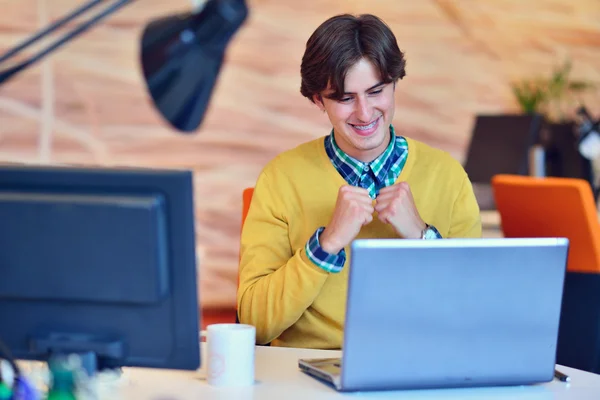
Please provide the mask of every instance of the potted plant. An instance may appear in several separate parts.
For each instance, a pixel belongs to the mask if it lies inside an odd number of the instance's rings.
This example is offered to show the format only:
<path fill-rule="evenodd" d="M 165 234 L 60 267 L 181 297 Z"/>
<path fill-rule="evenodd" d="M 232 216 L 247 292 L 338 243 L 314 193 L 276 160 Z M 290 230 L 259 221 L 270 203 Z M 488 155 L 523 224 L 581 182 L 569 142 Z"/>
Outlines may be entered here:
<path fill-rule="evenodd" d="M 518 81 L 512 84 L 512 89 L 516 100 L 524 114 L 538 113 L 544 116 L 545 122 L 538 142 L 546 149 L 546 175 L 551 176 L 578 177 L 588 180 L 592 179 L 592 164 L 578 153 L 574 117 L 577 107 L 581 104 L 580 97 L 583 93 L 595 87 L 591 82 L 570 79 L 572 64 L 570 60 L 566 60 L 562 65 L 555 69 L 549 79 L 539 78 Z"/>
<path fill-rule="evenodd" d="M 566 60 L 561 66 L 555 69 L 549 79 L 542 78 L 528 79 L 515 82 L 511 84 L 513 93 L 523 113 L 527 114 L 540 113 L 544 115 L 547 120 L 553 123 L 563 123 L 572 121 L 572 117 L 579 101 L 578 96 L 596 86 L 591 83 L 586 81 L 576 80 L 571 80 L 569 76 L 572 69 L 572 64 L 570 60 Z"/>
<path fill-rule="evenodd" d="M 512 84 L 512 90 L 523 114 L 532 114 L 540 112 L 540 111 L 548 97 L 546 87 L 546 83 L 540 79 L 533 80 L 523 80 Z"/>

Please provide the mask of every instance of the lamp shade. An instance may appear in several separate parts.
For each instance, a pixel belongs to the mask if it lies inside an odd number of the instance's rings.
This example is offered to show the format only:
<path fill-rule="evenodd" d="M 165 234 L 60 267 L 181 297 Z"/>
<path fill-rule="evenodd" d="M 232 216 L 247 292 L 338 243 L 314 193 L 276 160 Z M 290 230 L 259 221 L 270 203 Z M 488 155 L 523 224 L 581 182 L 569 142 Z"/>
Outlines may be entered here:
<path fill-rule="evenodd" d="M 158 111 L 173 127 L 182 132 L 194 132 L 202 122 L 222 64 L 226 48 L 231 38 L 239 28 L 247 17 L 248 11 L 244 0 L 208 0 L 200 12 L 178 14 L 153 21 L 147 25 L 142 35 L 141 50 L 141 64 L 148 91 Z"/>

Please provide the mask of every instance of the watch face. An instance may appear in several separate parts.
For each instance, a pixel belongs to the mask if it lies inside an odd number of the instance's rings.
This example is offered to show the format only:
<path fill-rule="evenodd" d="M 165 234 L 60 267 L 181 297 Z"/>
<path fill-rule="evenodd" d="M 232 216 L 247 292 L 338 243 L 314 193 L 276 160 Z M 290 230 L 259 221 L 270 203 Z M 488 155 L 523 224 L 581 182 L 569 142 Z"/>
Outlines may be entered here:
<path fill-rule="evenodd" d="M 435 232 L 432 228 L 427 228 L 424 235 L 424 239 L 436 239 L 437 237 L 436 233 Z"/>

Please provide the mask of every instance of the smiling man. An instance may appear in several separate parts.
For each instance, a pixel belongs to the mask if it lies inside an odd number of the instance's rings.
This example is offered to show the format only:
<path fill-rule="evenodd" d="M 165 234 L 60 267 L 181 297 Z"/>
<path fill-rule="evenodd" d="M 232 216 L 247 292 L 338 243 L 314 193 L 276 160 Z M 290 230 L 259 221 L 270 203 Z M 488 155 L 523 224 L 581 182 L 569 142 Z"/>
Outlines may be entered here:
<path fill-rule="evenodd" d="M 333 127 L 329 134 L 280 154 L 263 169 L 257 181 L 253 198 L 242 232 L 238 299 L 238 315 L 241 322 L 256 326 L 257 342 L 284 346 L 339 349 L 342 343 L 349 260 L 348 246 L 357 238 L 437 239 L 481 236 L 480 214 L 470 181 L 461 165 L 448 154 L 418 141 L 398 135 L 393 126 L 396 84 L 405 76 L 405 60 L 390 29 L 378 17 L 341 15 L 325 21 L 308 40 L 301 67 L 301 93 L 326 113 Z M 376 264 L 372 273 L 378 273 Z"/>

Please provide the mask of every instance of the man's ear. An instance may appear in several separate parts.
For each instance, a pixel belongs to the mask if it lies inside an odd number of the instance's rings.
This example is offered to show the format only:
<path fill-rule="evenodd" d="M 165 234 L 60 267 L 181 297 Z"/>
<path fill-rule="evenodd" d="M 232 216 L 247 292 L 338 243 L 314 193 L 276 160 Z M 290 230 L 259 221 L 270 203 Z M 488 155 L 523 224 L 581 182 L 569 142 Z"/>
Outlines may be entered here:
<path fill-rule="evenodd" d="M 317 94 L 313 95 L 313 102 L 322 110 L 320 111 L 325 111 L 325 108 L 321 94 Z"/>

